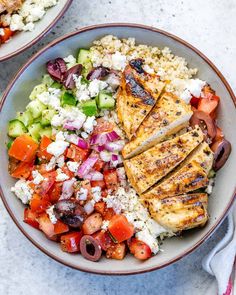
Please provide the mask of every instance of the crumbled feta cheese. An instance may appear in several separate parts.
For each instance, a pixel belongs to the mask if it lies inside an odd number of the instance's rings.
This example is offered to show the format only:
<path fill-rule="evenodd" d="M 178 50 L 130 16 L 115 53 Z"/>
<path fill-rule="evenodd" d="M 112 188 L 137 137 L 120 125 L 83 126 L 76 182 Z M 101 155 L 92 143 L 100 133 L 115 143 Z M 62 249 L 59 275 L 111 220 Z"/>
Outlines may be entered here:
<path fill-rule="evenodd" d="M 155 254 L 159 251 L 159 247 L 157 239 L 152 236 L 148 230 L 147 228 L 136 233 L 136 238 L 144 242 L 150 247 L 151 251 Z"/>
<path fill-rule="evenodd" d="M 101 199 L 101 188 L 97 186 L 96 187 L 92 187 L 91 189 L 91 193 L 93 197 L 93 199 L 95 202 L 99 202 Z"/>
<path fill-rule="evenodd" d="M 18 199 L 19 198 L 22 202 L 22 203 L 27 204 L 28 204 L 32 197 L 33 191 L 30 187 L 29 184 L 31 182 L 21 179 L 15 183 L 14 187 L 11 188 L 11 191 L 14 192 Z"/>
<path fill-rule="evenodd" d="M 213 190 L 214 184 L 214 178 L 211 178 L 209 181 L 209 183 L 205 191 L 207 194 L 211 194 Z"/>
<path fill-rule="evenodd" d="M 60 101 L 61 91 L 60 89 L 50 88 L 49 87 L 48 91 L 45 91 L 37 95 L 37 99 L 39 99 L 42 103 L 51 107 L 57 110 L 60 109 Z"/>
<path fill-rule="evenodd" d="M 93 79 L 95 80 L 92 80 L 89 84 L 88 88 L 90 96 L 90 97 L 94 97 L 98 95 L 99 92 L 107 87 L 109 85 L 105 82 L 97 79 Z"/>
<path fill-rule="evenodd" d="M 4 30 L 5 29 L 0 28 L 0 36 L 4 36 L 5 35 Z"/>
<path fill-rule="evenodd" d="M 64 155 L 61 155 L 60 157 L 56 159 L 57 166 L 60 168 L 62 168 L 63 167 L 65 163 L 65 159 Z"/>
<path fill-rule="evenodd" d="M 109 221 L 108 220 L 104 220 L 102 224 L 101 229 L 106 231 L 107 230 L 109 225 Z"/>
<path fill-rule="evenodd" d="M 73 122 L 77 129 L 80 129 L 86 119 L 86 117 L 78 108 L 74 107 L 71 107 L 67 109 L 60 108 L 58 112 L 58 114 L 54 115 L 51 122 L 52 126 L 57 127 L 61 126 L 67 122 L 68 122 L 73 125 Z"/>
<path fill-rule="evenodd" d="M 143 70 L 150 74 L 154 74 L 155 73 L 153 69 L 148 65 L 147 64 L 143 66 Z"/>
<path fill-rule="evenodd" d="M 76 198 L 79 200 L 83 201 L 87 200 L 88 193 L 88 189 L 86 189 L 82 187 L 80 189 L 76 194 Z"/>
<path fill-rule="evenodd" d="M 49 162 L 49 163 L 46 164 L 46 170 L 49 171 L 53 170 L 55 168 L 57 159 L 55 158 L 57 157 L 52 157 Z"/>
<path fill-rule="evenodd" d="M 69 176 L 67 174 L 63 173 L 61 169 L 59 168 L 55 171 L 57 172 L 56 181 L 57 182 L 61 182 L 69 179 Z"/>
<path fill-rule="evenodd" d="M 37 184 L 41 183 L 44 179 L 44 177 L 36 170 L 32 172 L 33 179 L 33 183 L 37 185 Z"/>
<path fill-rule="evenodd" d="M 96 120 L 95 116 L 90 116 L 92 117 L 87 117 L 86 121 L 84 122 L 83 127 L 84 131 L 89 134 L 92 133 L 94 126 L 94 121 L 96 121 Z"/>
<path fill-rule="evenodd" d="M 10 27 L 11 31 L 19 31 L 23 30 L 24 26 L 23 18 L 18 14 L 14 14 L 11 16 Z"/>
<path fill-rule="evenodd" d="M 66 61 L 67 67 L 68 69 L 76 65 L 77 63 L 76 58 L 72 55 L 70 55 L 64 58 L 65 63 Z"/>
<path fill-rule="evenodd" d="M 117 51 L 111 56 L 112 62 L 112 67 L 116 70 L 123 70 L 125 68 L 126 64 L 126 56 L 121 54 L 121 53 Z"/>
<path fill-rule="evenodd" d="M 53 155 L 58 158 L 60 156 L 64 153 L 66 149 L 69 145 L 69 143 L 63 140 L 58 140 L 56 141 L 51 143 L 47 148 L 47 152 Z"/>
<path fill-rule="evenodd" d="M 83 139 L 86 139 L 90 136 L 85 132 L 81 132 L 81 135 Z"/>
<path fill-rule="evenodd" d="M 77 98 L 79 102 L 86 101 L 90 99 L 90 95 L 87 84 L 88 83 L 82 82 L 82 76 L 77 77 L 79 76 L 74 75 L 73 78 L 75 82 L 76 88 L 76 98 Z"/>
<path fill-rule="evenodd" d="M 55 224 L 57 223 L 57 219 L 54 213 L 54 206 L 55 205 L 51 206 L 46 210 L 47 215 L 48 214 L 50 221 L 54 224 Z"/>
<path fill-rule="evenodd" d="M 80 165 L 79 163 L 72 161 L 68 161 L 67 164 L 68 169 L 72 172 L 75 173 L 77 173 L 78 169 Z"/>

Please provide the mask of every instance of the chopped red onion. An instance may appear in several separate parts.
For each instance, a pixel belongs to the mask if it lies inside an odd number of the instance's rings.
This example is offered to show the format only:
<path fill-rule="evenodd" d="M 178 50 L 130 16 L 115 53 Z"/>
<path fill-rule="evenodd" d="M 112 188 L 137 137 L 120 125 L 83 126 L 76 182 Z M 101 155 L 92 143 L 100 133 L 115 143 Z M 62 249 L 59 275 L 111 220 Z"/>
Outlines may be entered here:
<path fill-rule="evenodd" d="M 100 133 L 102 134 L 96 134 L 91 136 L 90 140 L 90 144 L 93 145 L 100 145 L 100 146 L 104 145 L 107 141 L 107 137 L 105 133 Z"/>
<path fill-rule="evenodd" d="M 78 145 L 77 143 L 78 147 L 80 147 L 82 149 L 88 149 L 88 144 L 84 139 L 80 138 L 78 138 Z"/>
<path fill-rule="evenodd" d="M 84 118 L 77 118 L 77 119 L 73 121 L 69 121 L 64 124 L 63 127 L 65 129 L 72 131 L 76 130 L 80 130 L 82 127 L 84 122 Z"/>
<path fill-rule="evenodd" d="M 98 181 L 103 180 L 104 176 L 103 178 L 103 174 L 97 171 L 91 171 L 86 175 L 85 174 L 84 179 L 87 179 L 91 181 Z"/>
<path fill-rule="evenodd" d="M 84 206 L 84 209 L 87 215 L 91 214 L 94 210 L 94 206 L 92 202 L 91 201 L 87 202 Z"/>
<path fill-rule="evenodd" d="M 105 145 L 106 150 L 113 152 L 118 152 L 122 150 L 124 146 L 125 142 L 124 144 L 124 141 L 120 140 L 120 141 L 113 142 L 109 142 L 105 144 Z"/>
<path fill-rule="evenodd" d="M 68 199 L 73 195 L 74 191 L 74 184 L 76 180 L 73 178 L 63 182 L 62 190 L 62 194 L 59 200 L 66 199 Z"/>
<path fill-rule="evenodd" d="M 108 133 L 106 133 L 107 140 L 111 142 L 115 141 L 121 138 L 120 137 L 114 130 Z"/>
<path fill-rule="evenodd" d="M 78 143 L 79 138 L 78 135 L 74 134 L 69 134 L 67 135 L 66 136 L 66 140 L 69 141 L 69 142 L 74 144 L 77 145 Z"/>
<path fill-rule="evenodd" d="M 127 183 L 126 175 L 124 167 L 121 167 L 116 169 L 119 181 L 120 181 L 120 185 L 124 187 L 128 184 Z"/>
<path fill-rule="evenodd" d="M 112 154 L 110 164 L 110 166 L 115 167 L 118 165 L 118 155 L 114 154 Z"/>
<path fill-rule="evenodd" d="M 87 160 L 86 159 L 80 167 L 78 171 L 78 175 L 81 179 L 82 178 L 89 173 L 93 166 L 94 166 L 98 159 L 98 156 L 96 155 L 92 155 L 94 156 L 90 156 Z"/>

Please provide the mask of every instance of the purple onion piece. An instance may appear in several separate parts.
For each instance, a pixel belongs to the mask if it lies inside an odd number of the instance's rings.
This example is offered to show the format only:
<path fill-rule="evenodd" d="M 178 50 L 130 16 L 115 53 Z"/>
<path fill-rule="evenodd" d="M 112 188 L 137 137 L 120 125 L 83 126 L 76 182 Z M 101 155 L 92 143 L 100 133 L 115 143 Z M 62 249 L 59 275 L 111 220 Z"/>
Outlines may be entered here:
<path fill-rule="evenodd" d="M 80 76 L 82 71 L 82 65 L 80 64 L 78 64 L 74 66 L 68 70 L 67 71 L 64 76 L 63 83 L 63 84 L 67 89 L 71 89 L 75 88 L 75 82 L 73 76 L 75 75 Z"/>
<path fill-rule="evenodd" d="M 93 68 L 89 73 L 87 76 L 87 80 L 92 80 L 104 78 L 106 76 L 110 73 L 110 70 L 107 68 L 102 66 L 98 66 L 100 67 Z"/>

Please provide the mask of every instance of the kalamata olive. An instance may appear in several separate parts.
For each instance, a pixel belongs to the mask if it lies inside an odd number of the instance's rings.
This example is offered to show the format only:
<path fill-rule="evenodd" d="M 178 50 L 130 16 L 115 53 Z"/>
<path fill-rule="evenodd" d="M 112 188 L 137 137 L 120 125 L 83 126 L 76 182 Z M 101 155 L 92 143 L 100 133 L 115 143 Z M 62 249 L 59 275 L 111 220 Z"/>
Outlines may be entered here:
<path fill-rule="evenodd" d="M 67 200 L 61 200 L 56 203 L 54 207 L 54 213 L 57 219 L 59 219 L 66 224 L 72 227 L 76 228 L 81 227 L 86 217 L 86 214 L 83 208 L 77 201 Z"/>
<path fill-rule="evenodd" d="M 106 76 L 110 73 L 110 70 L 107 68 L 102 66 L 98 66 L 100 67 L 97 67 L 93 69 L 89 72 L 87 76 L 87 80 L 88 80 L 92 81 L 91 80 L 104 78 Z"/>
<path fill-rule="evenodd" d="M 87 235 L 85 235 L 81 238 L 80 243 L 80 250 L 83 257 L 91 261 L 97 262 L 95 261 L 97 261 L 101 258 L 102 252 L 101 246 L 100 245 L 96 239 L 91 236 Z"/>
<path fill-rule="evenodd" d="M 57 58 L 57 59 L 49 61 L 46 66 L 49 74 L 53 79 L 59 82 L 62 82 L 65 72 L 66 74 L 67 69 L 65 61 L 61 58 Z"/>
<path fill-rule="evenodd" d="M 225 139 L 217 141 L 211 146 L 211 148 L 214 153 L 214 160 L 213 169 L 216 171 L 223 167 L 223 166 L 226 162 L 231 152 L 231 146 L 230 142 Z"/>
<path fill-rule="evenodd" d="M 73 76 L 75 75 L 80 76 L 82 71 L 82 65 L 80 64 L 78 64 L 76 65 L 71 68 L 65 73 L 63 81 L 63 85 L 68 89 L 73 89 L 75 86 L 75 82 Z"/>
<path fill-rule="evenodd" d="M 214 120 L 207 114 L 202 111 L 194 111 L 194 112 L 190 120 L 190 124 L 193 128 L 194 127 L 197 125 L 202 129 L 203 133 L 205 133 L 212 141 L 216 135 L 217 130 L 216 127 Z"/>

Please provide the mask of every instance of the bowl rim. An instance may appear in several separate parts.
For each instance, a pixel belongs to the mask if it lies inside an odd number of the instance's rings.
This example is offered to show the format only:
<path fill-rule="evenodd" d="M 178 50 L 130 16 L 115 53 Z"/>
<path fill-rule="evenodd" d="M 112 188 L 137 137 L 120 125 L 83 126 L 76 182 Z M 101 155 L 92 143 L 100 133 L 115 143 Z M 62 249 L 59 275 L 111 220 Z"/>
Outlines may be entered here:
<path fill-rule="evenodd" d="M 106 24 L 102 24 L 87 26 L 62 36 L 56 39 L 48 44 L 30 58 L 18 71 L 7 86 L 0 103 L 0 114 L 9 93 L 19 77 L 25 72 L 30 64 L 50 48 L 71 37 L 92 30 L 106 28 L 123 27 L 127 27 L 152 31 L 168 37 L 177 42 L 182 44 L 190 49 L 200 56 L 212 69 L 220 78 L 227 90 L 236 108 L 236 97 L 231 87 L 221 72 L 203 53 L 193 46 L 179 37 L 160 29 L 154 27 L 141 24 L 131 23 L 108 23 Z M 104 275 L 129 275 L 140 274 L 160 269 L 178 261 L 195 250 L 206 240 L 211 236 L 218 226 L 222 223 L 233 203 L 236 196 L 236 186 L 235 190 L 222 214 L 215 223 L 201 239 L 185 251 L 172 259 L 170 259 L 163 263 L 157 266 L 149 267 L 145 269 L 140 269 L 133 271 L 110 271 L 94 270 L 84 267 L 76 266 L 53 254 L 44 248 L 31 237 L 21 225 L 16 218 L 8 205 L 7 200 L 4 195 L 0 183 L 0 195 L 4 205 L 15 224 L 29 241 L 41 251 L 51 258 L 62 264 L 71 268 L 89 273 Z"/>
<path fill-rule="evenodd" d="M 67 0 L 64 6 L 60 12 L 54 20 L 43 30 L 40 34 L 25 45 L 24 46 L 17 49 L 11 53 L 8 54 L 1 57 L 0 58 L 0 62 L 6 61 L 7 60 L 23 52 L 32 46 L 43 38 L 57 23 L 65 13 L 68 9 L 72 3 L 73 0 Z"/>

